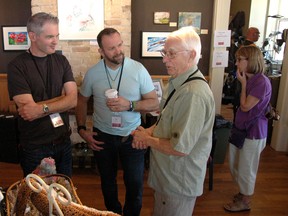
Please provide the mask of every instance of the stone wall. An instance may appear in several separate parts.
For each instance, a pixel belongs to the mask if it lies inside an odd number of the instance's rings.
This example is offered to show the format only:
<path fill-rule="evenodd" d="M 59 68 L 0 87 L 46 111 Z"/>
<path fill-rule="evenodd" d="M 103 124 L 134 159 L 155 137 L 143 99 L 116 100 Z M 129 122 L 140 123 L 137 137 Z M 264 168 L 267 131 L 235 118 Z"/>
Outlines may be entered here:
<path fill-rule="evenodd" d="M 90 40 L 70 40 L 72 41 L 64 40 L 60 40 L 59 44 L 57 49 L 62 51 L 69 61 L 72 67 L 73 73 L 75 78 L 79 78 L 80 74 L 84 75 L 89 68 L 100 60 L 100 56 L 98 52 L 98 45 L 90 45 Z M 130 57 L 131 35 L 131 0 L 104 0 L 104 27 L 112 27 L 116 29 L 121 33 L 124 44 L 125 54 L 126 56 Z M 51 14 L 58 15 L 58 9 L 57 0 L 31 0 L 31 6 L 32 14 L 43 11 Z M 70 2 L 67 0 L 67 5 Z"/>

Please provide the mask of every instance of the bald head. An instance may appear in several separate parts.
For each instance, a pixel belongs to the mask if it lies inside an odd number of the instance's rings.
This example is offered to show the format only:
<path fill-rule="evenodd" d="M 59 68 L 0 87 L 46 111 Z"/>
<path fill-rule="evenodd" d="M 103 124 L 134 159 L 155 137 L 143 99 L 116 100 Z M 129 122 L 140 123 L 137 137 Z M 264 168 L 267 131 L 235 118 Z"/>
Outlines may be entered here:
<path fill-rule="evenodd" d="M 247 30 L 246 39 L 247 40 L 254 42 L 257 42 L 260 36 L 260 34 L 259 29 L 254 27 L 251 27 Z"/>

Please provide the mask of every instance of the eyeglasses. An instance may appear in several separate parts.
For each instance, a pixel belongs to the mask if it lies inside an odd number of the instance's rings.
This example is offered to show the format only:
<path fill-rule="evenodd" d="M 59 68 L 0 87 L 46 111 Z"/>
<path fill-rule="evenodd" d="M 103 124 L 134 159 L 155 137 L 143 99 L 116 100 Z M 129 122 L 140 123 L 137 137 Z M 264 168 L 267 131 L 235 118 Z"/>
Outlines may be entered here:
<path fill-rule="evenodd" d="M 166 57 L 170 59 L 174 59 L 178 53 L 185 52 L 185 51 L 189 51 L 190 50 L 185 50 L 174 52 L 168 51 L 168 52 L 165 50 L 161 50 L 160 52 L 163 58 Z"/>
<path fill-rule="evenodd" d="M 237 62 L 240 62 L 242 60 L 248 60 L 248 58 L 242 58 L 238 57 L 237 60 Z"/>

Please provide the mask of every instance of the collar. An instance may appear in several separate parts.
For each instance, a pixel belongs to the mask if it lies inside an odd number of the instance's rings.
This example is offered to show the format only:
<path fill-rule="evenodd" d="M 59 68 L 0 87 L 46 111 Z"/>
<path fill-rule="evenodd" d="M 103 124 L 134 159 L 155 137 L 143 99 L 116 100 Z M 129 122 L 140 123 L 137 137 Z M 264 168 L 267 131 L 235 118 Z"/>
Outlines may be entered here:
<path fill-rule="evenodd" d="M 193 66 L 185 72 L 182 74 L 181 74 L 175 78 L 170 78 L 169 80 L 169 84 L 173 86 L 175 88 L 173 89 L 178 89 L 187 79 L 190 75 L 198 69 L 198 66 L 196 65 L 194 66 Z M 193 76 L 194 77 L 198 75 L 196 74 L 199 74 L 200 71 L 196 72 Z"/>

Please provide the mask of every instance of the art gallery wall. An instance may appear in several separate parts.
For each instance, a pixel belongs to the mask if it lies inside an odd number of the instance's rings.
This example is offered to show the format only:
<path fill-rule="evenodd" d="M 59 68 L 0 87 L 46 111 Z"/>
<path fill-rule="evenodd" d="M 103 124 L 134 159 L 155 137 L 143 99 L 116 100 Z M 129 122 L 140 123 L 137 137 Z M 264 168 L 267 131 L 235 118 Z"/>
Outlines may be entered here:
<path fill-rule="evenodd" d="M 132 24 L 131 53 L 131 57 L 141 62 L 146 67 L 150 74 L 155 75 L 166 75 L 166 70 L 161 57 L 142 57 L 142 32 L 170 32 L 178 29 L 178 18 L 179 12 L 197 12 L 201 13 L 201 30 L 208 34 L 200 34 L 202 45 L 202 58 L 199 63 L 199 67 L 204 75 L 208 75 L 212 32 L 211 31 L 212 27 L 213 9 L 213 1 L 209 0 L 204 0 L 200 1 L 194 0 L 180 0 L 176 4 L 174 0 L 167 0 L 164 2 L 161 0 L 150 0 L 142 1 L 132 0 L 131 16 Z M 168 24 L 154 24 L 154 12 L 170 12 L 170 19 Z"/>
<path fill-rule="evenodd" d="M 31 16 L 31 0 L 1 0 L 0 3 L 0 23 L 1 27 L 0 44 L 0 73 L 7 73 L 7 62 L 9 62 L 23 51 L 3 51 L 3 43 L 2 26 L 8 26 L 15 25 L 26 26 L 27 19 Z M 14 15 L 17 14 L 17 16 Z"/>

